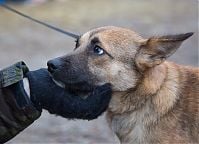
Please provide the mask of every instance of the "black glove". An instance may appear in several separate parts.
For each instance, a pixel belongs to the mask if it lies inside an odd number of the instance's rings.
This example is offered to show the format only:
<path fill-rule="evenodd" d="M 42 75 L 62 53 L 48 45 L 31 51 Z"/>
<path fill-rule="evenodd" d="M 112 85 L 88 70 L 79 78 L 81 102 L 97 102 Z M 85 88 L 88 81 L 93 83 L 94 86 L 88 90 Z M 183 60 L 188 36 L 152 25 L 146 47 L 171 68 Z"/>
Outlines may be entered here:
<path fill-rule="evenodd" d="M 111 89 L 109 84 L 102 86 L 98 87 L 89 95 L 87 99 L 83 99 L 80 97 L 73 94 L 66 90 L 61 88 L 54 84 L 49 75 L 46 69 L 43 69 L 32 72 L 28 72 L 28 68 L 23 62 L 19 62 L 12 66 L 1 71 L 0 72 L 0 143 L 4 143 L 12 138 L 27 127 L 37 119 L 41 114 L 42 107 L 46 109 L 51 113 L 55 114 L 60 115 L 67 118 L 78 118 L 91 120 L 96 118 L 104 112 L 108 106 L 111 96 Z M 29 79 L 31 91 L 31 102 L 25 91 L 22 80 L 26 72 Z"/>
<path fill-rule="evenodd" d="M 23 80 L 23 73 L 28 71 L 28 70 L 24 63 L 22 62 L 21 62 L 14 65 L 1 71 L 0 72 L 0 143 L 3 143 L 9 140 L 15 136 L 20 132 L 30 125 L 32 123 L 40 116 L 41 112 L 42 111 L 39 111 L 35 108 L 24 90 L 23 85 L 22 78 Z"/>
<path fill-rule="evenodd" d="M 66 118 L 74 118 L 85 119 L 89 120 L 97 118 L 100 115 L 107 109 L 111 96 L 112 91 L 110 85 L 106 84 L 102 86 L 96 87 L 93 92 L 92 91 L 86 99 L 81 98 L 81 97 L 76 95 L 68 90 L 62 88 L 58 86 L 54 83 L 49 75 L 48 71 L 45 69 L 41 69 L 36 71 L 28 72 L 26 75 L 29 80 L 30 86 L 30 90 L 31 100 L 35 105 L 38 109 L 39 109 L 43 108 L 47 110 L 52 114 L 54 114 L 62 116 Z"/>

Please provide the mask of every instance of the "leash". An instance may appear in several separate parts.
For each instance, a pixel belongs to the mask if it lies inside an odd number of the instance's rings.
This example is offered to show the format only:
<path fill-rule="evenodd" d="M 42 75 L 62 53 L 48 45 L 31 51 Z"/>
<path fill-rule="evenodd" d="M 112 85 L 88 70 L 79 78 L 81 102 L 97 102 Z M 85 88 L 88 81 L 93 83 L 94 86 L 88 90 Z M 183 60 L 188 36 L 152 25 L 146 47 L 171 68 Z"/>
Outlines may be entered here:
<path fill-rule="evenodd" d="M 0 6 L 1 6 L 6 9 L 10 11 L 23 17 L 35 22 L 42 25 L 54 30 L 66 35 L 76 39 L 77 39 L 81 36 L 78 35 L 64 30 L 56 27 L 52 25 L 46 23 L 38 20 L 23 13 L 18 11 L 3 3 L 2 4 L 0 0 Z"/>

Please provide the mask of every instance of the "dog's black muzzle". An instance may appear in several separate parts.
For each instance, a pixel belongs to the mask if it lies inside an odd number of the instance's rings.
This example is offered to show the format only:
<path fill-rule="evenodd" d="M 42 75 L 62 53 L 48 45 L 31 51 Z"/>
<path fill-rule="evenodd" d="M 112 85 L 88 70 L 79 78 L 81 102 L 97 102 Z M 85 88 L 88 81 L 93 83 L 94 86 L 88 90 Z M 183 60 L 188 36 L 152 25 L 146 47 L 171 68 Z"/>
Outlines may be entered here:
<path fill-rule="evenodd" d="M 95 86 L 93 85 L 93 81 L 92 77 L 89 73 L 88 71 L 86 62 L 79 59 L 78 60 L 74 58 L 69 56 L 68 57 L 64 56 L 66 57 L 61 57 L 50 60 L 47 64 L 48 66 L 48 70 L 52 76 L 52 78 L 56 81 L 64 84 L 66 89 L 67 88 L 83 92 L 88 92 L 93 90 Z"/>
<path fill-rule="evenodd" d="M 58 70 L 63 67 L 63 65 L 60 59 L 58 58 L 51 60 L 47 62 L 48 70 L 48 71 L 52 74 Z M 66 68 L 67 68 L 67 67 L 66 66 Z"/>

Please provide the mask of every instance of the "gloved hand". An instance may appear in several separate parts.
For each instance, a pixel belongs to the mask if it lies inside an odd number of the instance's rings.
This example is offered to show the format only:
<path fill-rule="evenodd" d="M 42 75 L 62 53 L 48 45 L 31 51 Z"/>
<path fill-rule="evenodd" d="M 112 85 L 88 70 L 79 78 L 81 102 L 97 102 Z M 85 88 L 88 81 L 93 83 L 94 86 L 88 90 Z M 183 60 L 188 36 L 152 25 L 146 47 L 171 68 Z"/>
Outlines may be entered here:
<path fill-rule="evenodd" d="M 37 119 L 41 115 L 41 111 L 43 108 L 49 111 L 50 113 L 62 116 L 66 118 L 77 118 L 90 120 L 96 118 L 104 112 L 108 106 L 111 96 L 112 91 L 110 85 L 106 84 L 98 87 L 92 91 L 86 99 L 84 99 L 72 93 L 65 89 L 59 87 L 53 82 L 46 69 L 41 69 L 36 71 L 30 72 L 26 66 L 23 62 L 20 62 L 4 70 L 0 71 L 0 143 L 4 143 L 12 138 L 27 127 Z M 24 89 L 23 81 L 24 75 L 29 79 L 30 85 L 30 99 Z"/>
<path fill-rule="evenodd" d="M 40 69 L 38 70 L 26 73 L 26 77 L 29 79 L 30 87 L 30 92 L 31 100 L 35 105 L 38 109 L 39 109 L 43 108 L 47 110 L 52 114 L 54 114 L 62 116 L 66 118 L 74 118 L 85 119 L 89 120 L 97 118 L 100 115 L 107 109 L 111 96 L 112 91 L 110 85 L 106 84 L 102 86 L 96 87 L 93 92 L 90 93 L 88 97 L 84 99 L 66 89 L 64 89 L 58 86 L 54 83 L 49 75 L 48 71 L 45 69 Z"/>
<path fill-rule="evenodd" d="M 0 72 L 0 143 L 3 143 L 7 141 L 12 138 L 32 123 L 40 116 L 41 112 L 41 111 L 36 109 L 28 97 L 25 91 L 24 91 L 22 79 L 23 79 L 23 74 L 28 71 L 28 70 L 24 63 L 23 62 L 19 62 L 19 63 L 1 71 Z"/>

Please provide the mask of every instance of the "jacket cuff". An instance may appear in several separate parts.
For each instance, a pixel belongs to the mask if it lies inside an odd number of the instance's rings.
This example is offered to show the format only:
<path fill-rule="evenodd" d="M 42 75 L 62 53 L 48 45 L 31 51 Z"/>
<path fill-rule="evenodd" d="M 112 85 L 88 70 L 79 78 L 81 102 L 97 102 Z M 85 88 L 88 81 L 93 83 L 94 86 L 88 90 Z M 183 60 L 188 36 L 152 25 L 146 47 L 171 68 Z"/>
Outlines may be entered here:
<path fill-rule="evenodd" d="M 24 76 L 29 70 L 25 63 L 22 61 L 20 62 L 18 62 L 9 67 L 6 68 L 0 71 L 0 88 L 6 87 L 16 83 L 23 79 Z"/>

